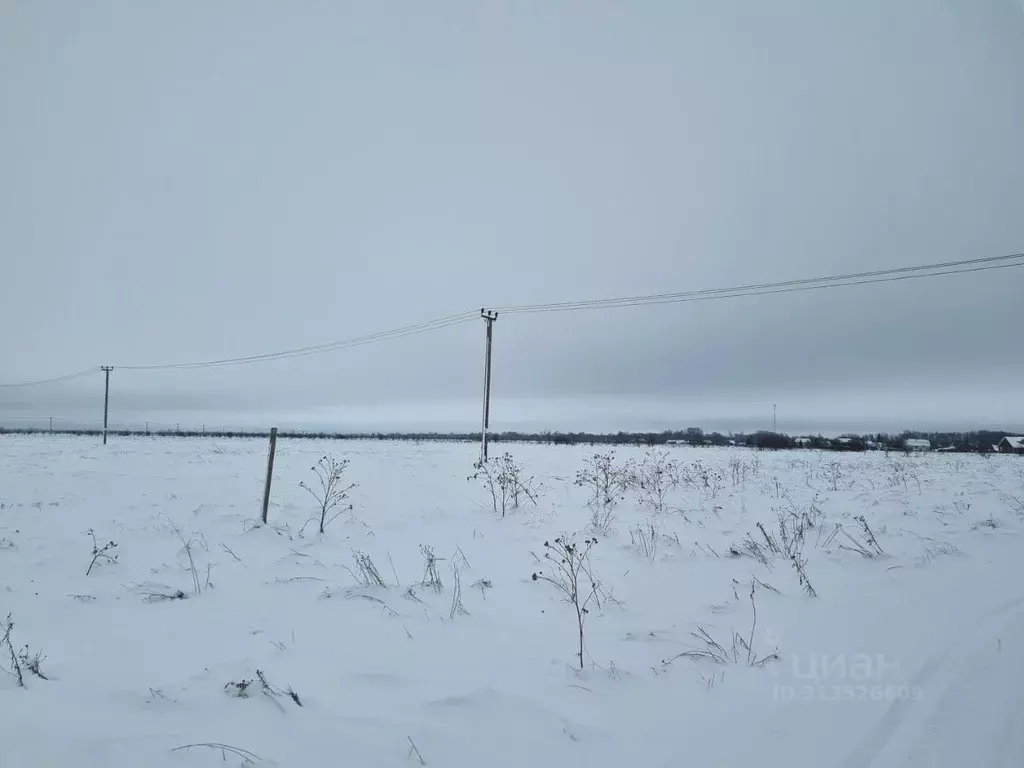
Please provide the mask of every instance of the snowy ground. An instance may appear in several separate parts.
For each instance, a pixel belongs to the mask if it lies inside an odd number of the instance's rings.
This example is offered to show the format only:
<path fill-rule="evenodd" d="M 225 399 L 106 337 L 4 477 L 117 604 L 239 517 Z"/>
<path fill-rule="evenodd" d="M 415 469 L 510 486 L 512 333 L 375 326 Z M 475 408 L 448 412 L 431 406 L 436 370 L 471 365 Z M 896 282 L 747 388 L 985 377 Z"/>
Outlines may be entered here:
<path fill-rule="evenodd" d="M 614 532 L 599 535 L 589 560 L 600 587 L 587 617 L 584 670 L 578 669 L 576 614 L 549 582 L 532 580 L 547 542 L 564 533 L 588 537 L 587 493 L 572 482 L 592 448 L 513 446 L 509 449 L 543 488 L 538 503 L 499 518 L 480 484 L 469 481 L 475 445 L 283 442 L 279 445 L 269 526 L 257 527 L 267 450 L 263 441 L 116 439 L 106 448 L 89 438 L 4 436 L 0 445 L 0 615 L 13 617 L 12 648 L 43 652 L 42 680 L 24 668 L 25 687 L 0 673 L 0 742 L 5 766 L 239 766 L 244 758 L 207 747 L 174 750 L 186 744 L 222 743 L 250 751 L 254 762 L 283 766 L 491 766 L 752 765 L 812 767 L 1024 765 L 1024 595 L 1020 533 L 1024 524 L 1024 462 L 1015 457 L 899 456 L 675 449 L 670 454 L 690 479 L 667 500 L 676 510 L 654 515 L 631 490 L 615 512 Z M 317 536 L 313 523 L 298 534 L 316 504 L 298 482 L 315 480 L 309 469 L 324 452 L 348 458 L 354 508 Z M 771 551 L 757 523 L 784 549 L 780 512 L 790 533 L 808 523 L 799 560 L 818 597 L 806 595 L 791 559 Z M 630 529 L 652 519 L 659 537 L 653 561 L 631 545 Z M 359 587 L 353 549 L 372 557 L 387 587 Z M 116 545 L 117 563 L 100 561 L 86 577 L 93 544 L 87 530 Z M 443 589 L 424 588 L 422 544 L 434 548 Z M 726 663 L 679 655 L 710 648 L 694 636 L 702 628 L 720 644 Z M 454 564 L 460 565 L 464 613 L 452 614 Z M 749 550 L 735 557 L 748 534 L 769 558 L 766 566 Z M 617 461 L 643 460 L 643 450 L 617 450 Z M 196 578 L 175 527 L 191 541 Z M 246 698 L 230 695 L 231 685 L 250 680 Z M 877 540 L 880 556 L 856 516 L 862 516 Z M 181 589 L 187 600 L 153 600 Z M 751 581 L 758 618 L 752 632 Z M 263 692 L 257 669 L 277 693 Z M 12 667 L 5 645 L 0 666 Z"/>

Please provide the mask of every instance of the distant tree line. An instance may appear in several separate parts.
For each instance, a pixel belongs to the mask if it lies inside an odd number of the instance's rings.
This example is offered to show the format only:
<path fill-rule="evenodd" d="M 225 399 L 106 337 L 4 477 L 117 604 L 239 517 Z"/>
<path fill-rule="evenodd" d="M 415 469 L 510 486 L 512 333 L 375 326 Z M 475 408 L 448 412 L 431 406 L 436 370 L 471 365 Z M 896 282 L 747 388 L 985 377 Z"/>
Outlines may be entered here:
<path fill-rule="evenodd" d="M 660 432 L 628 432 L 606 433 L 578 432 L 526 432 L 510 431 L 491 433 L 488 440 L 495 443 L 530 443 L 560 445 L 631 445 L 652 446 L 678 444 L 698 446 L 744 446 L 763 450 L 808 449 L 843 451 L 889 450 L 902 451 L 907 439 L 927 439 L 935 450 L 941 448 L 959 452 L 991 452 L 1003 437 L 1014 434 L 1006 431 L 980 430 L 966 432 L 906 431 L 897 434 L 879 433 L 861 435 L 849 434 L 832 439 L 821 435 L 795 436 L 768 431 L 723 434 L 691 427 L 684 430 L 668 430 Z M 278 437 L 297 439 L 455 442 L 480 442 L 480 433 L 396 432 L 354 433 L 319 431 L 293 431 L 281 430 Z M 223 439 L 260 437 L 269 434 L 264 431 L 154 430 L 118 430 L 108 430 L 109 436 L 198 437 Z M 0 434 L 34 434 L 51 432 L 45 428 L 0 428 Z M 61 429 L 53 433 L 100 436 L 100 429 Z"/>

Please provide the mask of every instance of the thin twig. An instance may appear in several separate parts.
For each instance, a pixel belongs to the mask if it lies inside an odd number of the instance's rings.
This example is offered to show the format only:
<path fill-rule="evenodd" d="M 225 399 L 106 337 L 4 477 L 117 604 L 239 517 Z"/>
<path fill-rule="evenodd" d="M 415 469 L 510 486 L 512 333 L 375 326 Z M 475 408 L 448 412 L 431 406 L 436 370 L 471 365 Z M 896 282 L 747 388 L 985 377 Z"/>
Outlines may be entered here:
<path fill-rule="evenodd" d="M 22 671 L 10 637 L 14 625 L 11 614 L 8 614 L 2 626 L 4 634 L 0 641 L 0 648 L 6 645 L 9 651 L 11 663 L 11 672 L 16 678 L 18 687 L 24 688 L 25 686 Z"/>
<path fill-rule="evenodd" d="M 754 581 L 751 582 L 750 597 L 753 616 L 749 639 L 747 643 L 748 657 L 748 665 L 752 664 L 754 655 L 753 648 L 753 640 L 757 619 L 756 605 L 754 596 L 755 594 L 755 586 Z"/>
<path fill-rule="evenodd" d="M 426 766 L 427 764 L 423 757 L 410 736 L 407 736 L 407 740 L 409 741 L 411 748 L 409 754 L 410 758 L 415 752 L 415 754 L 421 766 Z"/>
<path fill-rule="evenodd" d="M 174 752 L 183 750 L 187 751 L 194 748 L 206 748 L 221 751 L 223 758 L 227 752 L 243 759 L 244 763 L 255 764 L 263 761 L 263 759 L 254 753 L 245 749 L 221 743 L 194 743 L 172 748 L 170 752 Z"/>
<path fill-rule="evenodd" d="M 394 564 L 391 554 L 388 551 L 388 559 L 390 564 L 392 568 L 396 586 L 400 586 L 400 581 L 397 575 L 397 571 Z"/>

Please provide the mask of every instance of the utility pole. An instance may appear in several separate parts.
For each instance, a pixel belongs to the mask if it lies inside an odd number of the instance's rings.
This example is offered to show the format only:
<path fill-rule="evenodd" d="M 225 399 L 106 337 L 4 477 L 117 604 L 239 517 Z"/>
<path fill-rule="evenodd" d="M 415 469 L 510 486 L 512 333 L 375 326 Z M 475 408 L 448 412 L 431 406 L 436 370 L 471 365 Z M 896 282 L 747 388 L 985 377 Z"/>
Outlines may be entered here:
<path fill-rule="evenodd" d="M 53 416 L 49 417 L 49 431 L 52 435 L 53 430 Z"/>
<path fill-rule="evenodd" d="M 103 429 L 103 444 L 107 445 L 108 416 L 109 404 L 109 389 L 110 373 L 113 369 L 113 366 L 101 366 L 105 374 L 105 389 L 104 406 Z"/>
<path fill-rule="evenodd" d="M 491 376 L 492 343 L 493 335 L 493 324 L 499 314 L 495 311 L 481 309 L 481 316 L 486 325 L 484 384 L 481 442 L 481 462 L 486 462 L 488 457 L 487 439 L 488 441 Z"/>
<path fill-rule="evenodd" d="M 773 403 L 773 433 L 777 433 L 777 405 Z"/>

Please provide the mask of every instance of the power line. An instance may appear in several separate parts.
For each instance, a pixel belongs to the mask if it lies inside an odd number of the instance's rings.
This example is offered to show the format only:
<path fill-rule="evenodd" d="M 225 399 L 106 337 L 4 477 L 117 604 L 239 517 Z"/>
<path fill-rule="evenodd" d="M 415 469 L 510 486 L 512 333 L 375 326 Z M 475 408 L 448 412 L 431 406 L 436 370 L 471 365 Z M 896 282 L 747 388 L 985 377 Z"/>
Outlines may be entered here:
<path fill-rule="evenodd" d="M 477 317 L 477 312 L 465 312 L 418 324 L 366 335 L 322 344 L 258 355 L 202 361 L 168 364 L 114 366 L 123 370 L 149 370 L 192 369 L 245 364 L 312 355 L 386 341 L 449 327 L 473 320 Z"/>
<path fill-rule="evenodd" d="M 461 313 L 421 323 L 322 344 L 249 356 L 167 364 L 133 365 L 120 365 L 112 367 L 124 370 L 156 370 L 193 369 L 246 364 L 305 356 L 352 348 L 442 329 L 474 320 L 478 315 L 477 311 L 468 311 Z M 2 388 L 24 387 L 70 380 L 101 371 L 101 367 L 96 367 L 88 370 L 51 379 L 5 384 L 0 384 Z"/>
<path fill-rule="evenodd" d="M 581 302 L 573 304 L 554 304 L 539 308 L 510 308 L 503 311 L 509 314 L 523 314 L 543 312 L 559 312 L 668 304 L 695 302 L 799 292 L 823 289 L 902 281 L 921 278 L 970 273 L 1024 266 L 1024 262 L 1019 263 L 992 265 L 967 269 L 942 271 L 923 274 L 893 276 L 861 280 L 786 287 L 768 290 L 737 291 L 730 293 L 724 291 L 654 300 L 626 301 L 619 303 L 594 304 Z"/>
<path fill-rule="evenodd" d="M 86 376 L 100 371 L 100 367 L 95 367 L 75 373 L 52 378 L 32 381 L 0 384 L 0 388 L 6 389 L 50 384 L 68 381 Z"/>
<path fill-rule="evenodd" d="M 964 274 L 991 270 L 1024 266 L 1024 252 L 1007 255 L 830 276 L 737 286 L 733 287 L 604 299 L 558 302 L 542 304 L 501 306 L 494 308 L 499 312 L 509 314 L 574 311 L 592 309 L 601 309 L 735 298 L 889 282 L 957 274 Z"/>
<path fill-rule="evenodd" d="M 602 299 L 493 307 L 491 311 L 512 314 L 573 311 L 715 300 L 786 293 L 900 281 L 947 275 L 964 274 L 1024 266 L 1024 252 L 1005 255 L 820 277 L 679 292 Z M 303 347 L 255 355 L 180 363 L 113 366 L 125 370 L 156 370 L 195 369 L 247 364 L 314 355 L 392 340 L 458 325 L 475 320 L 479 315 L 476 309 L 421 323 L 356 337 Z M 0 388 L 5 389 L 53 384 L 73 380 L 99 372 L 101 368 L 97 367 L 54 378 L 23 382 L 0 384 Z"/>

